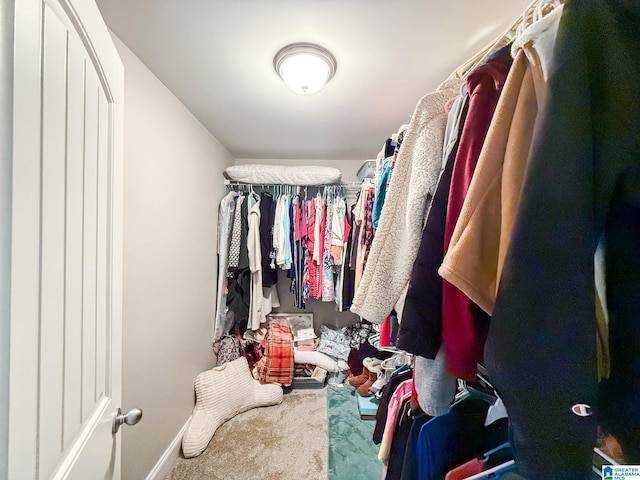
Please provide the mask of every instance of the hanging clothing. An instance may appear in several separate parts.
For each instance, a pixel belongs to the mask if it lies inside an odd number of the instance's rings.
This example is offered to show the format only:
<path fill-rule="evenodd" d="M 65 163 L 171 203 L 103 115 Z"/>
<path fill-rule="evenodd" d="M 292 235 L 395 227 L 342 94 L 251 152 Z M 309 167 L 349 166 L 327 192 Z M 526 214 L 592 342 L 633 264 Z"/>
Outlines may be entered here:
<path fill-rule="evenodd" d="M 273 234 L 273 246 L 272 246 L 274 253 L 272 265 L 273 268 L 282 267 L 285 262 L 284 242 L 285 236 L 283 215 L 284 217 L 284 201 L 285 203 L 284 195 L 281 195 L 277 200 L 274 217 Z"/>
<path fill-rule="evenodd" d="M 308 273 L 309 295 L 310 298 L 318 298 L 319 294 L 319 287 L 318 264 L 316 258 L 317 245 L 319 245 L 319 240 L 317 236 L 318 229 L 316 227 L 317 223 L 317 199 L 313 198 L 310 203 L 309 214 L 309 222 L 308 233 L 309 237 L 308 244 Z"/>
<path fill-rule="evenodd" d="M 558 32 L 546 101 L 538 122 L 498 291 L 486 348 L 487 369 L 509 412 L 516 455 L 515 472 L 527 478 L 585 479 L 589 476 L 598 421 L 618 439 L 629 464 L 640 464 L 640 355 L 640 330 L 638 326 L 640 311 L 640 111 L 640 9 L 637 3 L 612 0 L 573 0 L 565 4 Z M 611 343 L 611 377 L 598 385 L 596 372 L 594 253 L 602 236 L 605 240 L 607 262 L 606 281 Z"/>
<path fill-rule="evenodd" d="M 231 234 L 235 212 L 235 201 L 238 193 L 231 191 L 222 200 L 219 207 L 218 216 L 218 240 L 217 244 L 218 254 L 218 271 L 217 290 L 216 313 L 214 323 L 214 329 L 213 340 L 214 342 L 225 334 L 228 329 L 226 298 L 228 289 L 227 286 L 227 275 Z"/>
<path fill-rule="evenodd" d="M 352 259 L 352 249 L 353 239 L 355 235 L 355 229 L 352 208 L 350 208 L 348 217 L 345 218 L 345 235 L 346 241 L 344 250 L 345 252 L 345 258 L 343 262 L 342 269 L 343 276 L 342 283 L 342 311 L 349 310 L 351 306 L 355 287 L 355 270 L 351 269 Z M 350 221 L 347 220 L 349 217 Z"/>
<path fill-rule="evenodd" d="M 335 289 L 336 293 L 336 304 L 338 311 L 344 311 L 345 285 L 345 278 L 348 283 L 348 271 L 349 253 L 348 249 L 351 227 L 346 216 L 346 203 L 345 199 L 341 199 L 343 204 L 342 213 L 342 238 L 341 259 L 337 276 Z"/>
<path fill-rule="evenodd" d="M 418 467 L 418 439 L 420 435 L 421 428 L 433 418 L 425 413 L 416 417 L 411 427 L 405 451 L 405 457 L 403 462 L 401 480 L 415 480 L 419 478 Z"/>
<path fill-rule="evenodd" d="M 294 296 L 294 307 L 301 309 L 306 309 L 306 304 L 303 298 L 303 281 L 305 266 L 305 253 L 302 238 L 302 216 L 303 210 L 300 196 L 296 195 L 292 201 L 292 222 L 294 226 L 292 230 L 293 234 L 293 252 L 294 261 L 292 266 L 293 274 L 291 289 Z"/>
<path fill-rule="evenodd" d="M 449 115 L 455 119 L 450 132 L 455 141 L 448 145 L 449 155 L 446 165 L 441 175 L 429 212 L 426 224 L 423 230 L 419 248 L 411 273 L 408 291 L 404 304 L 397 347 L 413 354 L 431 359 L 436 358 L 442 341 L 442 278 L 437 274 L 444 255 L 444 230 L 451 177 L 460 136 L 468 108 L 468 95 L 465 88 L 460 99 L 458 112 L 453 108 Z"/>
<path fill-rule="evenodd" d="M 344 221 L 346 209 L 346 204 L 344 198 L 337 196 L 333 206 L 332 219 L 331 242 L 330 252 L 333 260 L 333 265 L 342 265 L 344 244 Z"/>
<path fill-rule="evenodd" d="M 526 30 L 513 44 L 512 53 L 515 59 L 507 79 L 463 206 L 452 236 L 447 253 L 439 270 L 441 276 L 459 289 L 486 312 L 492 314 L 498 285 L 512 230 L 538 112 L 546 98 L 546 74 L 550 68 L 557 30 L 562 11 L 560 6 Z"/>
<path fill-rule="evenodd" d="M 249 267 L 251 274 L 250 301 L 250 308 L 248 322 L 248 328 L 252 330 L 258 330 L 261 323 L 265 322 L 266 318 L 262 308 L 263 302 L 262 267 L 260 232 L 260 197 L 254 194 L 248 196 L 249 219 L 248 220 L 248 237 L 247 244 L 249 263 Z"/>
<path fill-rule="evenodd" d="M 244 201 L 244 196 L 236 196 L 236 206 L 234 211 L 234 215 L 231 236 L 231 241 L 229 249 L 228 270 L 227 274 L 229 277 L 233 276 L 233 272 L 237 270 L 239 266 L 241 253 L 242 221 L 242 205 Z"/>
<path fill-rule="evenodd" d="M 441 85 L 437 91 L 422 98 L 416 107 L 395 164 L 387 192 L 378 230 L 376 234 L 361 282 L 356 291 L 351 310 L 364 318 L 375 323 L 381 323 L 394 307 L 407 284 L 420 242 L 421 232 L 429 202 L 435 191 L 440 171 L 446 122 L 445 103 L 459 93 L 461 80 L 451 80 Z"/>
<path fill-rule="evenodd" d="M 365 206 L 364 222 L 363 220 L 364 228 L 362 243 L 364 250 L 362 258 L 362 263 L 363 273 L 367 264 L 370 252 L 371 246 L 375 237 L 375 230 L 373 226 L 373 206 L 375 199 L 375 189 L 372 188 L 367 191 Z"/>
<path fill-rule="evenodd" d="M 446 370 L 445 361 L 445 347 L 443 343 L 435 359 L 429 359 L 419 356 L 414 356 L 414 368 L 413 372 L 414 384 L 418 403 L 423 411 L 432 416 L 440 416 L 448 413 L 457 389 L 457 379 Z"/>
<path fill-rule="evenodd" d="M 237 325 L 240 331 L 244 331 L 247 327 L 249 317 L 251 293 L 251 273 L 249 267 L 249 261 L 247 245 L 248 235 L 248 206 L 247 197 L 241 196 L 237 199 L 234 219 L 232 245 L 233 248 L 239 236 L 239 242 L 237 261 L 237 266 L 229 268 L 228 275 L 228 291 L 226 303 L 230 314 L 232 314 L 232 325 Z M 236 235 L 238 231 L 240 235 Z"/>
<path fill-rule="evenodd" d="M 273 232 L 275 209 L 275 205 L 273 197 L 269 192 L 263 191 L 260 195 L 260 241 L 262 266 L 261 270 L 262 274 L 262 283 L 264 287 L 271 287 L 277 283 L 277 270 L 271 267 L 273 247 Z"/>
<path fill-rule="evenodd" d="M 288 222 L 287 226 L 288 234 L 288 243 L 290 254 L 290 260 L 289 269 L 285 268 L 287 270 L 287 278 L 291 279 L 291 285 L 290 290 L 293 294 L 294 289 L 296 270 L 296 260 L 297 262 L 295 243 L 295 221 L 294 212 L 295 208 L 293 196 L 289 201 L 289 205 L 287 210 L 288 214 Z"/>
<path fill-rule="evenodd" d="M 227 277 L 224 287 L 225 296 L 224 327 L 220 327 L 220 332 L 225 333 L 236 323 L 240 329 L 248 328 L 246 335 L 253 336 L 278 300 L 273 288 L 277 280 L 277 267 L 286 271 L 287 278 L 291 280 L 289 288 L 294 297 L 293 306 L 305 310 L 308 298 L 318 298 L 324 301 L 335 301 L 338 309 L 343 310 L 342 299 L 345 275 L 342 266 L 350 258 L 346 249 L 351 227 L 346 217 L 346 204 L 342 191 L 333 186 L 324 186 L 324 198 L 321 192 L 309 202 L 299 191 L 295 195 L 281 193 L 275 203 L 271 194 L 264 192 L 259 196 L 252 192 L 246 197 L 234 195 L 234 209 L 230 220 L 229 239 L 224 269 Z M 264 275 L 264 269 L 269 270 L 269 275 Z M 353 293 L 349 293 L 349 302 Z M 266 277 L 267 284 L 262 283 Z M 319 256 L 314 258 L 316 251 Z"/>
<path fill-rule="evenodd" d="M 414 417 L 411 412 L 411 400 L 409 399 L 404 401 L 401 407 L 393 437 L 387 465 L 383 465 L 383 469 L 386 469 L 386 474 L 383 476 L 384 480 L 400 480 L 402 473 L 403 464 L 410 432 L 414 421 Z"/>
<path fill-rule="evenodd" d="M 316 229 L 318 233 L 317 241 L 319 245 L 315 248 L 318 250 L 318 255 L 316 258 L 317 267 L 316 272 L 318 287 L 318 294 L 317 298 L 322 299 L 323 295 L 324 281 L 325 272 L 324 265 L 324 256 L 326 232 L 326 206 L 325 199 L 319 194 L 317 198 L 316 217 Z"/>
<path fill-rule="evenodd" d="M 301 240 L 303 248 L 303 256 L 302 293 L 302 300 L 305 305 L 310 297 L 310 282 L 309 265 L 311 261 L 309 247 L 310 221 L 309 210 L 310 202 L 305 199 L 303 206 L 303 213 L 302 238 Z"/>
<path fill-rule="evenodd" d="M 397 422 L 398 415 L 405 400 L 409 400 L 411 396 L 412 383 L 411 380 L 406 380 L 397 387 L 392 396 L 389 403 L 387 417 L 378 455 L 378 459 L 383 463 L 387 464 L 391 446 L 391 444 Z"/>
<path fill-rule="evenodd" d="M 388 316 L 386 320 L 380 325 L 379 340 L 379 346 L 384 347 L 391 347 L 391 316 Z"/>
<path fill-rule="evenodd" d="M 354 273 L 357 267 L 358 247 L 358 243 L 360 236 L 360 227 L 361 223 L 359 223 L 357 215 L 358 210 L 362 196 L 361 192 L 358 192 L 357 195 L 356 202 L 351 208 L 351 222 L 352 228 L 350 256 L 349 267 Z"/>
<path fill-rule="evenodd" d="M 322 299 L 323 295 L 324 281 L 325 272 L 324 265 L 324 256 L 326 232 L 326 215 L 325 217 L 326 207 L 324 199 L 321 196 L 318 204 L 317 202 L 316 215 L 316 228 L 318 232 L 318 257 L 316 257 L 316 261 L 317 265 L 316 274 L 318 287 L 317 298 Z"/>
<path fill-rule="evenodd" d="M 282 210 L 282 234 L 281 243 L 283 250 L 283 262 L 282 267 L 285 271 L 291 268 L 293 255 L 291 243 L 291 238 L 292 234 L 291 229 L 292 228 L 291 221 L 291 215 L 290 210 L 291 204 L 291 200 L 289 195 L 286 194 L 281 196 L 283 201 Z"/>
<path fill-rule="evenodd" d="M 330 251 L 332 235 L 332 219 L 334 199 L 333 189 L 329 187 L 325 187 L 325 200 L 326 204 L 325 213 L 325 228 L 322 267 L 323 265 L 322 286 L 322 300 L 326 302 L 334 301 L 335 293 L 333 279 L 333 262 Z"/>
<path fill-rule="evenodd" d="M 364 234 L 365 204 L 369 189 L 372 188 L 371 182 L 366 180 L 361 187 L 360 194 L 354 210 L 355 217 L 355 221 L 358 226 L 357 233 L 357 237 L 355 237 L 355 289 L 358 291 L 363 272 L 363 266 L 362 264 L 364 256 L 363 242 Z"/>
<path fill-rule="evenodd" d="M 248 267 L 236 270 L 228 281 L 228 290 L 226 303 L 228 308 L 228 319 L 231 323 L 224 333 L 228 333 L 233 325 L 237 325 L 240 331 L 246 330 L 248 322 L 251 298 L 251 273 Z"/>
<path fill-rule="evenodd" d="M 243 200 L 240 206 L 241 215 L 240 218 L 241 221 L 240 226 L 240 252 L 238 262 L 238 269 L 247 269 L 249 265 L 248 249 L 247 245 L 248 239 L 248 214 L 249 210 L 248 203 L 248 196 L 242 196 Z"/>
<path fill-rule="evenodd" d="M 415 478 L 427 480 L 440 480 L 451 470 L 473 457 L 487 451 L 483 433 L 485 420 L 489 404 L 483 400 L 470 398 L 458 403 L 447 415 L 436 417 L 422 426 L 418 438 L 416 451 L 417 457 L 418 474 Z"/>
<path fill-rule="evenodd" d="M 376 185 L 375 198 L 372 214 L 373 229 L 377 229 L 379 225 L 379 221 L 386 196 L 386 193 L 391 176 L 392 170 L 392 163 L 393 157 L 389 157 L 385 162 L 383 171 Z"/>
<path fill-rule="evenodd" d="M 316 216 L 314 226 L 315 231 L 314 232 L 315 243 L 314 246 L 314 255 L 313 257 L 320 266 L 323 251 L 322 246 L 323 237 L 324 239 L 322 225 L 324 217 L 324 202 L 322 197 L 319 192 L 315 200 L 315 211 Z"/>
<path fill-rule="evenodd" d="M 263 285 L 262 312 L 265 317 L 271 313 L 274 309 L 280 307 L 280 303 L 277 290 L 277 286 L 275 285 L 269 287 L 264 287 Z"/>
<path fill-rule="evenodd" d="M 490 124 L 512 62 L 509 47 L 504 47 L 490 57 L 486 63 L 477 67 L 467 76 L 466 85 L 469 95 L 469 104 L 467 117 L 463 128 L 453 169 L 448 201 L 445 225 L 444 248 L 445 256 L 462 207 Z M 483 360 L 483 350 L 489 322 L 489 316 L 484 312 L 459 290 L 445 280 L 442 285 L 442 328 L 443 340 L 447 346 L 447 368 L 453 375 L 466 380 L 475 380 L 477 371 L 477 364 Z"/>
<path fill-rule="evenodd" d="M 376 422 L 373 434 L 372 439 L 375 444 L 381 444 L 389 412 L 389 404 L 397 388 L 406 381 L 411 379 L 411 371 L 407 370 L 398 374 L 394 374 L 383 388 L 382 394 L 376 415 Z"/>

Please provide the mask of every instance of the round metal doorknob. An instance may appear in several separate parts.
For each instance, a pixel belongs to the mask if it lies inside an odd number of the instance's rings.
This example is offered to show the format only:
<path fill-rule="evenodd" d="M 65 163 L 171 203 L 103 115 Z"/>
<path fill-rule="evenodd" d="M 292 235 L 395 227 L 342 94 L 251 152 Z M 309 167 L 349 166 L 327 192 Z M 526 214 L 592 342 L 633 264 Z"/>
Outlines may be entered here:
<path fill-rule="evenodd" d="M 143 414 L 142 410 L 138 408 L 134 408 L 125 414 L 123 414 L 121 408 L 118 408 L 115 413 L 112 430 L 113 434 L 117 433 L 119 429 L 122 424 L 126 424 L 131 426 L 139 423 L 142 418 Z"/>

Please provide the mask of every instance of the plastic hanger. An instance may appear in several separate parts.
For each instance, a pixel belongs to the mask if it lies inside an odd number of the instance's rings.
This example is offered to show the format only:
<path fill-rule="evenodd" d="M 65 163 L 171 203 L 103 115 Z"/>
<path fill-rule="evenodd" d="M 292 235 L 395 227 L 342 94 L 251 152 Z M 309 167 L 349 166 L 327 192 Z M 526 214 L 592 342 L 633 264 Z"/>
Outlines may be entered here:
<path fill-rule="evenodd" d="M 250 193 L 256 201 L 260 201 L 260 196 L 255 190 L 253 184 L 250 187 Z"/>
<path fill-rule="evenodd" d="M 513 453 L 512 446 L 510 442 L 506 442 L 485 453 L 482 460 L 488 469 L 501 465 L 513 459 Z"/>
<path fill-rule="evenodd" d="M 470 386 L 463 381 L 459 381 L 459 385 L 462 390 L 462 395 L 457 395 L 455 400 L 451 407 L 452 408 L 460 404 L 466 400 L 471 399 L 480 399 L 485 401 L 491 405 L 495 403 L 496 399 L 497 398 L 489 394 L 481 391 Z"/>
<path fill-rule="evenodd" d="M 383 360 L 381 364 L 382 368 L 386 370 L 390 369 L 394 369 L 406 365 L 413 365 L 413 355 L 405 351 L 401 351 L 388 358 Z"/>
<path fill-rule="evenodd" d="M 535 12 L 533 18 L 534 23 L 538 21 L 558 7 L 562 5 L 562 2 L 558 0 L 550 0 L 552 1 L 540 2 L 536 7 Z"/>
<path fill-rule="evenodd" d="M 498 474 L 506 473 L 508 471 L 512 469 L 515 464 L 514 459 L 490 469 L 467 478 L 464 480 L 476 480 L 498 478 Z"/>
<path fill-rule="evenodd" d="M 406 364 L 400 366 L 392 372 L 391 376 L 396 376 L 406 371 L 407 371 L 411 370 L 411 366 Z"/>

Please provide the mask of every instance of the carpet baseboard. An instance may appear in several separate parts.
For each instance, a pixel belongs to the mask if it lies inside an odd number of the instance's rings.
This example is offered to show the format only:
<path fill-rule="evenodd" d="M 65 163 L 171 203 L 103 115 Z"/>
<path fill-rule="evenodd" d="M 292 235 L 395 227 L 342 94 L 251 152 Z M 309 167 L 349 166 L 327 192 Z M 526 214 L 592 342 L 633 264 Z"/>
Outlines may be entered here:
<path fill-rule="evenodd" d="M 163 480 L 167 474 L 171 469 L 172 465 L 179 456 L 181 446 L 181 442 L 187 427 L 192 417 L 190 416 L 179 432 L 174 438 L 165 451 L 146 478 L 146 480 Z"/>

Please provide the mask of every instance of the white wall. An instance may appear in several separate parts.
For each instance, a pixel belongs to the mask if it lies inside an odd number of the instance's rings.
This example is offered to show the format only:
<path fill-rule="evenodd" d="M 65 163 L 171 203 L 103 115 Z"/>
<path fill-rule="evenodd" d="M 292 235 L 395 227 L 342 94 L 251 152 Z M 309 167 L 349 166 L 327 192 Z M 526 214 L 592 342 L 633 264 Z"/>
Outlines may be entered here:
<path fill-rule="evenodd" d="M 353 324 L 359 320 L 359 316 L 349 311 L 341 312 L 337 311 L 335 302 L 324 302 L 320 299 L 310 298 L 306 305 L 306 309 L 299 309 L 294 306 L 294 297 L 289 288 L 291 280 L 286 277 L 286 272 L 279 269 L 277 287 L 280 303 L 280 307 L 273 309 L 274 313 L 313 313 L 314 325 L 317 333 L 320 333 L 320 325 L 326 325 L 332 328 L 339 328 Z"/>
<path fill-rule="evenodd" d="M 225 192 L 222 171 L 235 160 L 232 156 L 121 41 L 114 38 L 125 67 L 124 216 L 123 373 L 123 411 L 137 406 L 143 409 L 145 415 L 138 426 L 122 428 L 122 479 L 144 479 L 191 414 L 194 403 L 193 382 L 198 373 L 211 367 L 211 343 L 216 291 L 216 245 L 218 204 Z"/>
<path fill-rule="evenodd" d="M 342 181 L 357 181 L 357 172 L 366 159 L 361 160 L 302 160 L 280 159 L 253 159 L 239 158 L 235 160 L 235 164 L 239 165 L 244 164 L 256 164 L 279 165 L 291 166 L 308 165 L 333 167 L 342 171 Z M 375 158 L 377 152 L 372 145 L 372 158 Z"/>
<path fill-rule="evenodd" d="M 13 70 L 13 0 L 0 0 L 0 478 L 7 478 L 8 424 L 9 370 L 9 341 L 10 275 L 11 219 L 12 126 Z"/>

